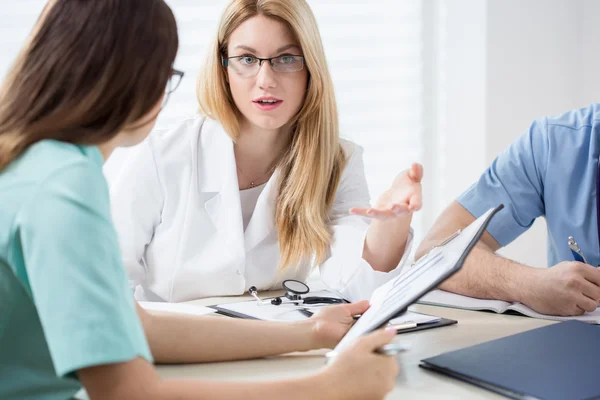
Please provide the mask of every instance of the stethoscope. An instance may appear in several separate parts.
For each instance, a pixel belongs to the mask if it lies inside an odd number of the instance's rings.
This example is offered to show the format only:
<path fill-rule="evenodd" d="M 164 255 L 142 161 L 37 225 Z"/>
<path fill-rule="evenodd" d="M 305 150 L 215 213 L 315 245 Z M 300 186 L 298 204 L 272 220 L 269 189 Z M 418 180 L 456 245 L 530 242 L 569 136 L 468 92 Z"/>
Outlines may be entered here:
<path fill-rule="evenodd" d="M 278 306 L 282 305 L 301 306 L 311 305 L 315 306 L 319 305 L 336 304 L 342 304 L 347 302 L 344 299 L 332 297 L 313 296 L 303 298 L 302 296 L 310 292 L 310 288 L 304 283 L 297 280 L 290 279 L 283 281 L 283 287 L 286 291 L 285 296 L 268 299 L 261 299 L 258 295 L 257 287 L 253 286 L 249 288 L 249 294 L 256 299 L 258 305 L 273 305 Z"/>

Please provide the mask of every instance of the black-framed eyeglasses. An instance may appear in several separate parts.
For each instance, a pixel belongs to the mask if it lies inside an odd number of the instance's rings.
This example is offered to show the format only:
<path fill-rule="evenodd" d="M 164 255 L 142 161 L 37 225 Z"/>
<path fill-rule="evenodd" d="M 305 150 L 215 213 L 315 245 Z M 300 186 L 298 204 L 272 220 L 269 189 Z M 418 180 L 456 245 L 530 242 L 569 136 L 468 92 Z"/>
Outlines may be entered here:
<path fill-rule="evenodd" d="M 257 75 L 264 61 L 268 61 L 273 71 L 285 73 L 298 72 L 304 68 L 304 57 L 300 55 L 285 55 L 268 58 L 261 58 L 251 55 L 231 56 L 233 57 L 222 58 L 222 67 L 230 67 L 241 76 L 247 78 L 253 77 Z"/>
<path fill-rule="evenodd" d="M 168 101 L 170 96 L 179 86 L 185 74 L 184 72 L 176 69 L 173 69 L 170 77 L 165 88 L 165 95 L 162 104 L 161 109 L 163 109 Z"/>

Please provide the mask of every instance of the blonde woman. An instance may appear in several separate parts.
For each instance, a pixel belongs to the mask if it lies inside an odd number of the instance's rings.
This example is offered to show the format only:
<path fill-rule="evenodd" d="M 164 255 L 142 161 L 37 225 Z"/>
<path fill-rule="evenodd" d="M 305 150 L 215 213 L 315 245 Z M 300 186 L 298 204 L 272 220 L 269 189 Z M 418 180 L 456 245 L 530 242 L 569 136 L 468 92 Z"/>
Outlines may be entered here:
<path fill-rule="evenodd" d="M 408 255 L 412 235 L 410 225 L 412 212 L 421 208 L 421 167 L 417 164 L 397 177 L 390 189 L 379 198 L 375 207 L 371 209 L 360 146 L 339 139 L 338 116 L 333 87 L 316 21 L 307 3 L 302 0 L 232 0 L 224 11 L 217 36 L 199 79 L 197 94 L 203 116 L 185 121 L 172 131 L 154 134 L 140 147 L 114 183 L 112 189 L 113 214 L 127 268 L 136 290 L 136 298 L 144 300 L 178 302 L 210 296 L 240 295 L 253 286 L 261 290 L 280 288 L 284 279 L 305 280 L 313 265 L 319 265 L 322 279 L 327 286 L 351 301 L 368 298 L 375 288 L 399 273 Z"/>

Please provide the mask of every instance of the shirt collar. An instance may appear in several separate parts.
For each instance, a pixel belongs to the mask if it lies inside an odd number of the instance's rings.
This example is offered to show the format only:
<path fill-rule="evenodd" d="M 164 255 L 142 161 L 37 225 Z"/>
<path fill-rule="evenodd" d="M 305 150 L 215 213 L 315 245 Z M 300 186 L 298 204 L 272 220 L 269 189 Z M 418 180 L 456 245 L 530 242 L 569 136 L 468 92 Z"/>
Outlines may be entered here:
<path fill-rule="evenodd" d="M 81 148 L 84 154 L 91 160 L 101 168 L 102 168 L 103 165 L 105 160 L 102 154 L 97 146 L 81 146 Z"/>

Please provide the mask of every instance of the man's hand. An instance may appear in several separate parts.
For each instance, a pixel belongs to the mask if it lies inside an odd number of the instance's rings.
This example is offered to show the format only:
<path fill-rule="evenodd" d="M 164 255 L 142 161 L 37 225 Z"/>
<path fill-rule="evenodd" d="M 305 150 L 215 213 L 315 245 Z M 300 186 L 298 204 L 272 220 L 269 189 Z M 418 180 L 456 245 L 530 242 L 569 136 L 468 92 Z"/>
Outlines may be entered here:
<path fill-rule="evenodd" d="M 538 312 L 543 314 L 565 316 L 581 315 L 585 312 L 594 312 L 600 303 L 600 270 L 589 265 L 577 262 L 563 262 L 551 268 L 533 270 L 533 275 L 525 283 L 525 291 L 521 302 Z"/>

